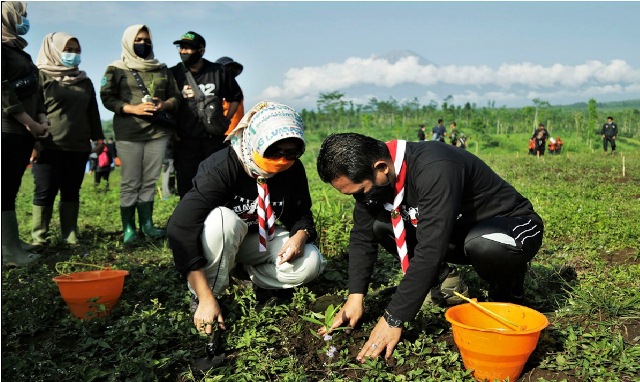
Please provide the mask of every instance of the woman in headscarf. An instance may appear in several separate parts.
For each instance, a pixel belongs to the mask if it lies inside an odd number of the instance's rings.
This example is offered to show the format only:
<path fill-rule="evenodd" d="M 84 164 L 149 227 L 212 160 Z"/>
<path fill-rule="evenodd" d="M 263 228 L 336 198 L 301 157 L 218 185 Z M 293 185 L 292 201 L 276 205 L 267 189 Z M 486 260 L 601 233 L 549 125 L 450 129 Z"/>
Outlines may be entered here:
<path fill-rule="evenodd" d="M 187 280 L 193 297 L 194 323 L 199 331 L 210 333 L 215 321 L 224 329 L 224 320 L 216 297 L 228 286 L 230 273 L 236 265 L 243 267 L 258 291 L 275 291 L 289 289 L 309 282 L 320 275 L 324 267 L 324 261 L 317 247 L 311 244 L 317 236 L 311 208 L 311 200 L 304 166 L 299 159 L 305 148 L 302 119 L 291 107 L 266 100 L 253 107 L 243 118 L 227 139 L 231 145 L 215 153 L 201 163 L 199 170 L 193 181 L 194 186 L 179 203 L 168 223 L 168 236 L 177 269 Z"/>
<path fill-rule="evenodd" d="M 83 181 L 86 164 L 91 150 L 91 140 L 99 142 L 97 149 L 101 150 L 104 145 L 104 138 L 95 91 L 92 82 L 84 72 L 78 69 L 81 59 L 81 48 L 77 38 L 65 32 L 53 32 L 44 37 L 36 62 L 40 72 L 40 88 L 39 93 L 44 102 L 50 123 L 50 138 L 39 141 L 37 160 L 33 163 L 34 191 L 32 214 L 32 245 L 46 245 L 56 194 L 60 191 L 59 214 L 62 240 L 71 244 L 77 244 L 77 223 L 79 210 L 80 190 Z"/>
<path fill-rule="evenodd" d="M 121 178 L 120 205 L 125 244 L 134 243 L 138 238 L 135 221 L 135 213 L 137 208 L 142 233 L 153 239 L 164 237 L 166 233 L 164 229 L 156 229 L 153 225 L 152 217 L 156 183 L 159 177 L 167 143 L 174 131 L 173 126 L 158 118 L 166 111 L 177 110 L 179 93 L 171 72 L 166 65 L 154 58 L 151 30 L 145 25 L 132 25 L 125 30 L 122 39 L 122 58 L 110 64 L 102 80 L 100 94 L 104 106 L 115 113 L 113 120 L 113 126 L 118 148 L 118 155 L 121 161 Z"/>
<path fill-rule="evenodd" d="M 15 200 L 20 187 L 23 175 L 29 162 L 36 138 L 46 137 L 48 133 L 48 124 L 44 105 L 38 95 L 38 70 L 31 58 L 23 49 L 27 46 L 27 41 L 21 37 L 29 31 L 29 24 L 25 2 L 2 1 L 2 100 L 1 146 L 2 172 L 2 213 L 1 217 L 2 233 L 2 264 L 13 266 L 25 266 L 36 260 L 40 256 L 28 252 L 19 238 L 19 232 L 15 209 Z"/>

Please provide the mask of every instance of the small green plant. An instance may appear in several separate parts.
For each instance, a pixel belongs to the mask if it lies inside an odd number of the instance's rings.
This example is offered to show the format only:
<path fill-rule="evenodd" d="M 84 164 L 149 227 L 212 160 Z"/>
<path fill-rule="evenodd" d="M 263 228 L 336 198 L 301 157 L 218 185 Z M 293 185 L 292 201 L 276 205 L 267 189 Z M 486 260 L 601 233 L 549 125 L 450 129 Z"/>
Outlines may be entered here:
<path fill-rule="evenodd" d="M 326 342 L 325 353 L 329 358 L 333 358 L 338 349 L 335 346 L 331 344 L 333 337 L 329 332 L 333 325 L 335 316 L 340 310 L 341 306 L 330 304 L 326 309 L 325 313 L 311 312 L 311 316 L 300 316 L 303 320 L 322 326 L 325 333 L 322 339 Z M 340 327 L 333 329 L 333 331 L 349 329 L 349 327 Z M 311 329 L 311 333 L 319 337 L 319 335 Z"/>

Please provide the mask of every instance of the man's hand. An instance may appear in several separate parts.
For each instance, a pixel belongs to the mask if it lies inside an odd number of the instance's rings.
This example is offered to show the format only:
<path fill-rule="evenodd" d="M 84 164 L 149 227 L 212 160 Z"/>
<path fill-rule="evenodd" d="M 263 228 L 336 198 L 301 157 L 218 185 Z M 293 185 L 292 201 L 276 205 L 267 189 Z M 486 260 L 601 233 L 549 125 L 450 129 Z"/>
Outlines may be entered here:
<path fill-rule="evenodd" d="M 332 327 L 327 330 L 323 327 L 318 330 L 318 334 L 322 336 L 331 332 L 335 329 L 346 323 L 353 329 L 363 314 L 364 308 L 363 302 L 364 298 L 364 294 L 350 294 L 347 301 L 343 307 L 334 318 Z"/>
<path fill-rule="evenodd" d="M 372 331 L 368 341 L 365 344 L 357 356 L 356 359 L 362 363 L 364 363 L 366 357 L 376 358 L 386 349 L 384 357 L 386 361 L 391 357 L 394 349 L 401 337 L 402 331 L 402 327 L 393 328 L 388 325 L 384 318 L 381 317 L 378 323 Z"/>

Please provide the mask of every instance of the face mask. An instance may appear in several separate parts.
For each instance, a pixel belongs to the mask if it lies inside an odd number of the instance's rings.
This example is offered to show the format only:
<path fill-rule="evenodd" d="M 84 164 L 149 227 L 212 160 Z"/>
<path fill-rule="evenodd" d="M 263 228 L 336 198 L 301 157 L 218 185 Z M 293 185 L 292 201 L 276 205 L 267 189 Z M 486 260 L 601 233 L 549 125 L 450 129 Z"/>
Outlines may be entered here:
<path fill-rule="evenodd" d="M 381 186 L 373 185 L 371 189 L 367 192 L 362 192 L 353 194 L 354 199 L 358 202 L 363 203 L 367 205 L 377 205 L 382 204 L 391 200 L 394 194 L 394 191 L 392 187 L 390 187 L 390 182 L 387 182 L 387 184 Z"/>
<path fill-rule="evenodd" d="M 270 174 L 275 174 L 286 170 L 290 168 L 294 164 L 295 160 L 287 160 L 286 158 L 270 159 L 261 157 L 260 155 L 254 152 L 253 155 L 253 159 L 257 166 L 266 172 Z"/>
<path fill-rule="evenodd" d="M 69 67 L 76 67 L 80 64 L 81 60 L 80 54 L 68 52 L 62 52 L 61 55 L 61 61 L 64 66 Z"/>
<path fill-rule="evenodd" d="M 181 53 L 180 56 L 182 61 L 186 66 L 190 66 L 198 62 L 202 57 L 202 55 L 198 52 L 197 52 L 189 54 L 187 53 Z"/>
<path fill-rule="evenodd" d="M 148 57 L 152 51 L 152 45 L 144 43 L 137 43 L 139 44 L 134 44 L 134 53 L 138 56 L 144 59 Z"/>
<path fill-rule="evenodd" d="M 26 17 L 22 17 L 22 21 L 21 24 L 17 24 L 15 25 L 16 33 L 19 35 L 26 35 L 30 29 L 30 25 L 29 21 Z"/>

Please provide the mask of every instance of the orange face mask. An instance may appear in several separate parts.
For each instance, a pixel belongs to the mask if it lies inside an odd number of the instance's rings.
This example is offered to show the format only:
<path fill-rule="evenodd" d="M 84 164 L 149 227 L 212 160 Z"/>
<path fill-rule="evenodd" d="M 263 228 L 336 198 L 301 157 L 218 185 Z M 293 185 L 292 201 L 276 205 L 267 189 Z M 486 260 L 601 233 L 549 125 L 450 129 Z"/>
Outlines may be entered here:
<path fill-rule="evenodd" d="M 284 157 L 276 159 L 270 159 L 261 157 L 258 153 L 254 152 L 252 155 L 254 161 L 256 165 L 266 172 L 271 174 L 275 174 L 286 170 L 290 168 L 294 164 L 295 160 L 288 160 Z"/>

